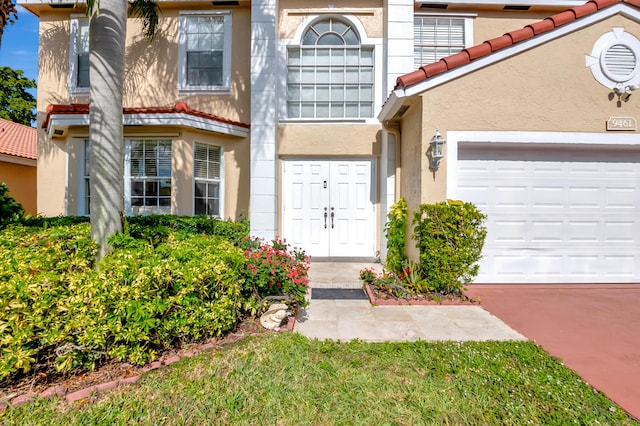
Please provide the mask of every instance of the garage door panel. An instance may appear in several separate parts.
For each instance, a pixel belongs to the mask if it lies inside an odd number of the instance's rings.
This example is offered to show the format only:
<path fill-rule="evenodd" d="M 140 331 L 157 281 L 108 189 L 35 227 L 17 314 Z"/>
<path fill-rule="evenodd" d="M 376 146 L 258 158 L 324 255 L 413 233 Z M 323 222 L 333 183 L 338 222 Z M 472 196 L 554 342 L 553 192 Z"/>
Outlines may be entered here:
<path fill-rule="evenodd" d="M 500 220 L 495 223 L 497 231 L 495 234 L 494 238 L 496 242 L 504 242 L 508 243 L 515 242 L 520 242 L 524 243 L 526 241 L 527 231 L 527 225 L 526 221 L 518 221 Z"/>
<path fill-rule="evenodd" d="M 640 232 L 640 224 L 629 221 L 620 221 L 613 220 L 604 222 L 604 234 L 605 235 L 604 242 L 607 243 L 618 244 L 622 243 L 633 244 L 640 244 L 639 238 Z"/>
<path fill-rule="evenodd" d="M 567 228 L 568 233 L 567 238 L 567 242 L 574 243 L 596 243 L 600 240 L 599 223 L 598 221 L 591 221 L 587 222 L 581 221 L 568 221 Z"/>
<path fill-rule="evenodd" d="M 469 150 L 463 145 L 458 157 L 458 198 L 475 203 L 488 217 L 487 224 L 488 233 L 477 282 L 498 283 L 529 283 L 640 282 L 640 181 L 640 157 L 621 152 L 608 154 L 594 150 L 583 152 L 575 150 L 546 151 L 475 148 Z"/>
<path fill-rule="evenodd" d="M 552 242 L 559 243 L 557 242 L 562 242 L 562 235 L 563 225 L 562 221 L 541 221 L 533 220 L 530 222 L 531 238 L 532 243 L 539 243 L 546 244 Z"/>
<path fill-rule="evenodd" d="M 634 209 L 638 207 L 636 201 L 634 197 L 635 188 L 629 187 L 610 187 L 605 190 L 606 193 L 605 198 L 605 208 L 612 209 Z"/>
<path fill-rule="evenodd" d="M 523 208 L 527 206 L 529 197 L 527 187 L 523 185 L 517 186 L 510 186 L 496 185 L 494 188 L 494 206 L 497 208 L 511 208 L 516 207 Z"/>
<path fill-rule="evenodd" d="M 586 209 L 596 209 L 601 207 L 600 201 L 601 199 L 601 188 L 590 186 L 579 187 L 573 186 L 568 189 L 568 196 L 567 200 L 569 208 L 573 209 L 577 208 Z"/>
<path fill-rule="evenodd" d="M 543 186 L 533 185 L 531 189 L 533 208 L 562 208 L 566 201 L 566 196 L 565 189 L 561 186 Z"/>
<path fill-rule="evenodd" d="M 611 271 L 612 269 L 611 275 L 615 277 L 628 278 L 632 278 L 638 275 L 638 264 L 640 264 L 639 259 L 632 256 L 617 255 L 605 256 L 605 260 L 610 266 Z"/>
<path fill-rule="evenodd" d="M 530 262 L 530 272 L 532 276 L 536 277 L 537 280 L 557 280 L 562 278 L 564 271 L 564 260 L 562 257 L 549 255 L 532 255 Z"/>

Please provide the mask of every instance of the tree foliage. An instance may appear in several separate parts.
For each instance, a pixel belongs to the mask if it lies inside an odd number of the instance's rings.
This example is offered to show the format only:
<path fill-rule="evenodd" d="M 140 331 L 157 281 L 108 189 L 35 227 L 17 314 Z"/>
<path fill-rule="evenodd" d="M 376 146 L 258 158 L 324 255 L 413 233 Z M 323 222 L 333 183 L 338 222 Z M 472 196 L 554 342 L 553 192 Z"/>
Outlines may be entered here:
<path fill-rule="evenodd" d="M 13 0 L 0 0 L 0 45 L 5 26 L 8 24 L 13 24 L 17 16 L 17 12 Z"/>
<path fill-rule="evenodd" d="M 36 98 L 26 89 L 36 88 L 36 81 L 25 77 L 22 70 L 15 70 L 6 66 L 0 66 L 0 118 L 25 125 L 30 126 L 31 122 L 35 120 L 36 116 L 34 108 L 36 107 Z"/>
<path fill-rule="evenodd" d="M 23 217 L 24 211 L 22 205 L 9 195 L 9 188 L 4 182 L 0 182 L 0 230 L 7 224 L 16 221 Z"/>

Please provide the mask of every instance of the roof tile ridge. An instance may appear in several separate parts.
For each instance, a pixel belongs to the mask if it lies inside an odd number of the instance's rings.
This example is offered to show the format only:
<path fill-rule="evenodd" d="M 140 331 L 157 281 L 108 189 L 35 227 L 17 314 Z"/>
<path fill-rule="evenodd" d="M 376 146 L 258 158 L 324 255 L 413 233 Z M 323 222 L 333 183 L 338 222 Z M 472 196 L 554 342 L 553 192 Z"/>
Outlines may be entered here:
<path fill-rule="evenodd" d="M 250 128 L 250 124 L 245 123 L 227 118 L 214 114 L 193 109 L 184 101 L 178 101 L 173 106 L 141 107 L 123 107 L 123 114 L 134 114 L 138 113 L 143 114 L 168 114 L 172 113 L 185 114 L 217 121 L 245 128 Z M 51 114 L 62 114 L 85 113 L 89 113 L 89 104 L 72 104 L 49 104 L 46 109 L 47 114 L 43 123 L 42 128 L 47 128 Z"/>

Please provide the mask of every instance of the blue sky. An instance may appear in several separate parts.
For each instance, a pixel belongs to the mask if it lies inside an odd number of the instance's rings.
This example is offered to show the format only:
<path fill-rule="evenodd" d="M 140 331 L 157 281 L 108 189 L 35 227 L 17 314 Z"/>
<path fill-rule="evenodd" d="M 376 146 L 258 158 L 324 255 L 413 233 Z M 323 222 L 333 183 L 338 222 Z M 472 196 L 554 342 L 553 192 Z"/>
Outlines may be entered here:
<path fill-rule="evenodd" d="M 26 76 L 37 81 L 38 69 L 38 38 L 39 22 L 38 18 L 18 5 L 18 18 L 14 24 L 5 27 L 0 48 L 0 65 L 23 70 Z"/>

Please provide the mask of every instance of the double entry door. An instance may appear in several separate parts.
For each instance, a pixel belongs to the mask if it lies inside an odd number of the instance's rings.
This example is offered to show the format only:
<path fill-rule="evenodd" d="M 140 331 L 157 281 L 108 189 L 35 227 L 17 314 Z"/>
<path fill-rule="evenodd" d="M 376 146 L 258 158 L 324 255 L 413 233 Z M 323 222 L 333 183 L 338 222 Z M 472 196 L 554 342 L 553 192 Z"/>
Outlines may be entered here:
<path fill-rule="evenodd" d="M 365 159 L 350 159 L 346 160 L 284 160 L 283 165 L 283 235 L 291 245 L 303 248 L 309 255 L 319 257 L 373 257 L 375 253 L 375 206 L 374 167 L 373 160 Z"/>

